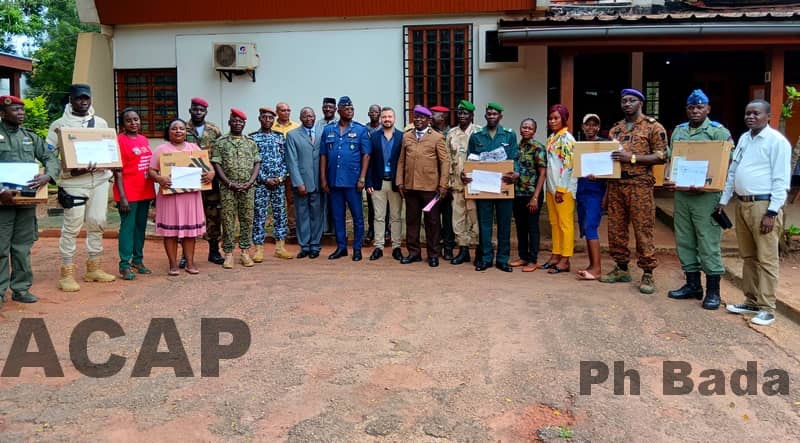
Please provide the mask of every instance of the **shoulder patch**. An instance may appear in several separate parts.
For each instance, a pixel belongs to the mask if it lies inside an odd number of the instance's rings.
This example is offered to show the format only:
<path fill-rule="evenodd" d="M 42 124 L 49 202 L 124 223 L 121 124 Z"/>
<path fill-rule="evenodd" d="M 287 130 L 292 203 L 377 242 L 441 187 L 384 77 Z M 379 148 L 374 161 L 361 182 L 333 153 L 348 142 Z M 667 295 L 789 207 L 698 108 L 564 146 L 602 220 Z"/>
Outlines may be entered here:
<path fill-rule="evenodd" d="M 689 123 L 687 122 L 683 122 L 685 123 L 678 124 L 677 127 L 688 127 Z"/>
<path fill-rule="evenodd" d="M 505 131 L 509 133 L 513 133 L 513 130 L 510 128 L 504 128 Z"/>
<path fill-rule="evenodd" d="M 715 127 L 724 127 L 721 123 L 714 121 L 710 121 L 710 126 Z"/>
<path fill-rule="evenodd" d="M 656 119 L 652 117 L 647 116 L 649 117 L 646 118 L 648 122 L 652 123 L 656 123 Z"/>

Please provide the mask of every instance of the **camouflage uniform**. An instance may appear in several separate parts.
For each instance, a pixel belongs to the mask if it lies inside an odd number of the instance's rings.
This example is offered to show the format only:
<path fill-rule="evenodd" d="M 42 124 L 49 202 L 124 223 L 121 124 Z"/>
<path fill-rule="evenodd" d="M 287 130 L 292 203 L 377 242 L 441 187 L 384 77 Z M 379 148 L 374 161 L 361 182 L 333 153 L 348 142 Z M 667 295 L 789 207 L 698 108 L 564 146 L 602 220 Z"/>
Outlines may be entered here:
<path fill-rule="evenodd" d="M 213 190 L 203 191 L 202 194 L 207 229 L 206 234 L 208 240 L 212 242 L 219 242 L 221 235 L 221 201 L 219 185 L 219 181 L 215 178 L 213 182 Z M 201 149 L 209 151 L 209 159 L 213 155 L 212 148 L 213 142 L 223 134 L 217 125 L 206 120 L 203 135 L 198 137 L 196 129 L 190 119 L 186 126 L 187 132 L 186 141 L 197 144 Z"/>
<path fill-rule="evenodd" d="M 234 248 L 235 227 L 237 216 L 240 228 L 239 239 L 239 245 L 242 250 L 250 249 L 252 241 L 252 231 L 254 212 L 254 203 L 255 187 L 251 187 L 245 192 L 236 192 L 221 184 L 220 191 L 222 206 L 223 242 L 223 251 L 227 254 L 232 253 Z M 211 162 L 219 164 L 229 180 L 236 183 L 244 183 L 250 180 L 254 164 L 261 161 L 256 143 L 248 136 L 235 136 L 228 134 L 217 139 L 213 144 Z"/>
<path fill-rule="evenodd" d="M 658 264 L 655 255 L 654 235 L 655 225 L 655 205 L 653 191 L 655 180 L 651 165 L 633 164 L 628 162 L 621 165 L 622 173 L 621 179 L 609 181 L 607 193 L 608 233 L 610 254 L 616 263 L 626 267 L 630 260 L 629 239 L 629 224 L 633 225 L 638 258 L 637 264 L 644 272 L 651 272 Z M 616 123 L 609 132 L 609 138 L 618 140 L 625 151 L 638 155 L 656 154 L 661 158 L 665 157 L 667 150 L 667 135 L 663 126 L 651 117 L 642 115 L 628 128 L 625 120 Z"/>
<path fill-rule="evenodd" d="M 283 185 L 283 180 L 288 171 L 285 159 L 285 138 L 282 134 L 274 132 L 265 133 L 260 131 L 250 134 L 259 149 L 261 163 L 256 183 L 255 198 L 255 211 L 253 235 L 253 241 L 257 246 L 265 243 L 267 210 L 271 207 L 273 218 L 273 234 L 276 241 L 285 240 L 288 233 L 288 224 L 285 187 Z M 275 189 L 269 189 L 266 184 L 266 179 L 276 178 L 281 181 Z"/>
<path fill-rule="evenodd" d="M 461 176 L 467 156 L 469 138 L 474 132 L 479 131 L 482 127 L 471 123 L 464 132 L 459 126 L 451 128 L 447 135 L 446 146 L 450 155 L 449 185 L 453 198 L 452 204 L 453 208 L 452 224 L 458 247 L 465 247 L 476 244 L 478 239 L 478 224 L 475 200 L 466 200 L 465 195 L 465 186 L 461 180 Z"/>
<path fill-rule="evenodd" d="M 677 251 L 683 271 L 689 273 L 704 271 L 708 275 L 720 275 L 724 273 L 724 267 L 721 256 L 720 244 L 722 228 L 710 217 L 720 199 L 722 192 L 705 192 L 698 194 L 679 190 L 675 192 L 674 205 L 674 227 Z M 689 126 L 688 122 L 678 125 L 673 132 L 671 141 L 705 141 L 718 140 L 723 141 L 731 139 L 731 133 L 721 124 L 707 119 L 696 129 Z"/>

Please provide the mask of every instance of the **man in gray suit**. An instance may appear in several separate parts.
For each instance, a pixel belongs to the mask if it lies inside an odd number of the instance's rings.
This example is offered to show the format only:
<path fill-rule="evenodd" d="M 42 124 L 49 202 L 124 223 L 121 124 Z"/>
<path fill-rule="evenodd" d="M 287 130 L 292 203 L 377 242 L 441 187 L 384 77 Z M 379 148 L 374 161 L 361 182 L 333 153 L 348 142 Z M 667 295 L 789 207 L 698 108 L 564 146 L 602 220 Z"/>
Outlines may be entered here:
<path fill-rule="evenodd" d="M 301 126 L 288 132 L 286 138 L 286 161 L 293 188 L 297 236 L 301 251 L 297 254 L 297 258 L 316 258 L 320 255 L 322 233 L 324 220 L 322 194 L 319 185 L 320 161 L 320 148 L 321 132 L 315 124 L 316 117 L 312 108 L 304 107 L 300 113 Z"/>

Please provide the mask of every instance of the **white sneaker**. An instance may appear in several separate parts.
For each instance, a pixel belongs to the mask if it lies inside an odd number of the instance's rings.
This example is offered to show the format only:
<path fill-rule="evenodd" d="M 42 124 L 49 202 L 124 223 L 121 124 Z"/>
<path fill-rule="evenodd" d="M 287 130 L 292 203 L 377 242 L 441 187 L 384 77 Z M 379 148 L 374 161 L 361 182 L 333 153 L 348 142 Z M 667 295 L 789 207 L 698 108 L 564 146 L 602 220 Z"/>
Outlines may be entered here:
<path fill-rule="evenodd" d="M 774 315 L 766 311 L 761 310 L 763 311 L 759 311 L 757 315 L 753 317 L 750 321 L 755 324 L 762 326 L 767 326 L 773 323 L 775 319 Z"/>
<path fill-rule="evenodd" d="M 739 314 L 756 314 L 760 312 L 759 308 L 746 304 L 727 304 L 726 307 L 727 311 L 732 313 Z"/>

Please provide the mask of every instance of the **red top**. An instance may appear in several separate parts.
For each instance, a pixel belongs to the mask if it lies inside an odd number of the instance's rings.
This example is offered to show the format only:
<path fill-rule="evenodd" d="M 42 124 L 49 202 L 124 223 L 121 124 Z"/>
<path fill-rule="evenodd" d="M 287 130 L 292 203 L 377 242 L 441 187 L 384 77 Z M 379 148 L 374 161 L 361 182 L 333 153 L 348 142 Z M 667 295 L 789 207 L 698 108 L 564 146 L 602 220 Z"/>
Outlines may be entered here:
<path fill-rule="evenodd" d="M 150 164 L 150 160 L 153 154 L 150 148 L 148 139 L 141 135 L 137 135 L 134 139 L 123 133 L 118 135 L 118 141 L 120 148 L 122 164 L 123 187 L 127 198 L 129 202 L 133 202 L 145 200 L 155 199 L 154 182 L 147 175 L 148 169 Z M 119 201 L 120 197 L 117 187 L 113 186 L 114 201 Z"/>

